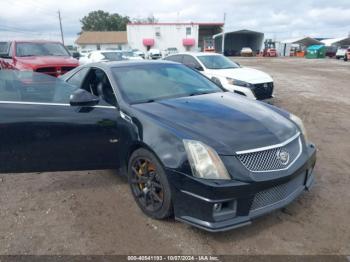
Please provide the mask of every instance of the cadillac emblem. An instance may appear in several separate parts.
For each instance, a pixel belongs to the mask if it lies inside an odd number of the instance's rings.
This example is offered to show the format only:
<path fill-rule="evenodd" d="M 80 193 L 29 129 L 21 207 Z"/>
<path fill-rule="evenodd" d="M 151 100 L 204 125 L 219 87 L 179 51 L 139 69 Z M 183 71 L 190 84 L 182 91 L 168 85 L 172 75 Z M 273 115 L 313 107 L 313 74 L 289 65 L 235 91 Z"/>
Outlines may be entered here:
<path fill-rule="evenodd" d="M 289 153 L 285 150 L 283 149 L 279 149 L 281 150 L 278 150 L 276 154 L 277 158 L 282 165 L 287 165 L 289 162 L 289 157 L 290 159 Z"/>

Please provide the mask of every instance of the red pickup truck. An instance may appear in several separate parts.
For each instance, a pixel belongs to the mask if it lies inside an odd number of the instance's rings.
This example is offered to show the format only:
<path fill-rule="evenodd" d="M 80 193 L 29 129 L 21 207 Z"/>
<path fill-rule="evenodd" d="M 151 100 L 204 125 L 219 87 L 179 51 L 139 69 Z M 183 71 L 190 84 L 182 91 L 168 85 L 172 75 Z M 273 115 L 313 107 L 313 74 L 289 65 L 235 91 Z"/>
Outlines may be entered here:
<path fill-rule="evenodd" d="M 79 64 L 77 59 L 72 58 L 70 54 L 62 44 L 58 42 L 46 41 L 12 41 L 7 44 L 8 48 L 6 53 L 2 52 L 0 55 L 0 69 L 14 69 L 23 71 L 28 70 L 48 74 L 57 77 L 65 73 L 78 66 Z"/>

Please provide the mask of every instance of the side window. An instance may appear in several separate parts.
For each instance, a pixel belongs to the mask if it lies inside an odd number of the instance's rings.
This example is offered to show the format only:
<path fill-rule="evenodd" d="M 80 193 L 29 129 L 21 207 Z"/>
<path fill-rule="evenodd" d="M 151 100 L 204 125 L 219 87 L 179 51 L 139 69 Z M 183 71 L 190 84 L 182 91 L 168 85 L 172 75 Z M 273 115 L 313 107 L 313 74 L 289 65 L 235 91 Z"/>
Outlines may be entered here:
<path fill-rule="evenodd" d="M 201 66 L 194 58 L 188 55 L 185 55 L 183 59 L 183 64 L 184 64 L 189 67 L 193 69 L 199 70 L 197 69 L 201 68 Z"/>
<path fill-rule="evenodd" d="M 0 42 L 0 54 L 8 54 L 9 44 L 8 42 Z"/>
<path fill-rule="evenodd" d="M 102 70 L 97 68 L 92 68 L 89 72 L 82 85 L 81 88 L 86 90 L 94 95 L 99 97 L 100 99 L 99 105 L 108 105 L 106 106 L 113 105 L 113 106 L 117 105 L 117 102 L 115 94 L 111 84 L 108 78 L 106 73 Z"/>
<path fill-rule="evenodd" d="M 68 104 L 69 102 L 70 96 L 77 88 L 70 85 L 59 79 L 46 75 L 27 71 L 11 72 L 4 72 L 0 71 L 0 95 L 4 101 L 28 102 L 47 103 L 59 103 Z"/>
<path fill-rule="evenodd" d="M 165 60 L 176 62 L 182 63 L 182 57 L 184 56 L 180 55 L 171 55 L 173 56 L 166 57 Z"/>
<path fill-rule="evenodd" d="M 67 80 L 68 83 L 78 88 L 80 88 L 85 77 L 89 69 L 90 68 L 82 68 L 82 69 L 75 73 L 72 77 Z"/>

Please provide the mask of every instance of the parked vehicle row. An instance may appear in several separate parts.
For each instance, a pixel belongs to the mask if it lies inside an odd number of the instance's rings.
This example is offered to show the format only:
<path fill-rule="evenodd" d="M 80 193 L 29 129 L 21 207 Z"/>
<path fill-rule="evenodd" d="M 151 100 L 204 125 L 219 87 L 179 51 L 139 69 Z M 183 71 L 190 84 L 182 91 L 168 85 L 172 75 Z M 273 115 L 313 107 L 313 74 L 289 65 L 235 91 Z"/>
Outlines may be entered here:
<path fill-rule="evenodd" d="M 95 50 L 97 51 L 92 51 L 85 56 L 80 58 L 79 61 L 80 65 L 97 62 L 117 61 L 130 60 L 142 60 L 144 59 L 140 56 L 131 51 L 117 50 Z"/>
<path fill-rule="evenodd" d="M 0 103 L 2 131 L 0 135 L 1 146 L 0 150 L 1 172 L 23 172 L 104 169 L 118 169 L 127 175 L 131 190 L 137 204 L 146 215 L 160 220 L 173 215 L 176 219 L 209 231 L 222 231 L 250 224 L 252 219 L 289 204 L 304 191 L 310 189 L 314 180 L 313 171 L 316 159 L 315 146 L 309 142 L 301 120 L 288 112 L 265 103 L 260 103 L 229 92 L 200 73 L 184 65 L 168 61 L 143 61 L 91 63 L 76 68 L 59 78 L 28 71 L 0 70 Z M 215 65 L 225 62 L 212 55 L 208 61 Z M 198 59 L 207 68 L 207 61 Z"/>

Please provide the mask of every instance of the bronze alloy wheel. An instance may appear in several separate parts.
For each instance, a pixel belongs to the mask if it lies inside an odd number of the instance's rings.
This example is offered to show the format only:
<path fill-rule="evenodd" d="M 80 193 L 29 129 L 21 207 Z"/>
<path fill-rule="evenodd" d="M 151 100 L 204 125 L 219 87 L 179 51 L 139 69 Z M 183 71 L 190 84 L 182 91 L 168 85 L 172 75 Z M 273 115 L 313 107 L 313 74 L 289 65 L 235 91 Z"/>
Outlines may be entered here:
<path fill-rule="evenodd" d="M 170 215 L 172 209 L 170 189 L 164 170 L 155 156 L 145 149 L 138 149 L 131 157 L 129 163 L 129 168 L 128 172 L 129 182 L 134 198 L 141 209 L 148 215 L 154 218 L 161 219 Z"/>

